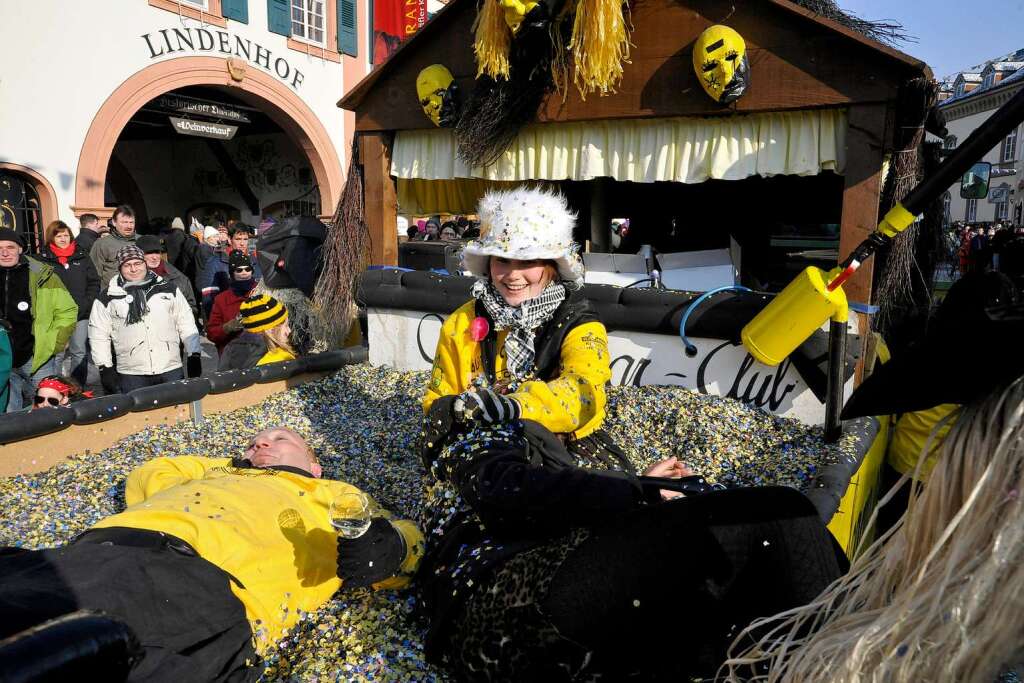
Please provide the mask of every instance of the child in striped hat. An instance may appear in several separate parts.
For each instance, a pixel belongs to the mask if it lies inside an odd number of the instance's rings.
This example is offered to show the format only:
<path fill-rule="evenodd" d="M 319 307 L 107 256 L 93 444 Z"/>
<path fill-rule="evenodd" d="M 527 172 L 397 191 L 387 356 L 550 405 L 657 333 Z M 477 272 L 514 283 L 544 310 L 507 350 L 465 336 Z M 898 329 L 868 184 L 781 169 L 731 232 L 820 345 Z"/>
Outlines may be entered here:
<path fill-rule="evenodd" d="M 239 312 L 243 329 L 247 332 L 261 334 L 266 344 L 267 351 L 255 364 L 260 365 L 281 361 L 294 360 L 297 354 L 290 340 L 291 329 L 288 320 L 288 310 L 276 299 L 266 294 L 253 294 L 241 304 Z"/>

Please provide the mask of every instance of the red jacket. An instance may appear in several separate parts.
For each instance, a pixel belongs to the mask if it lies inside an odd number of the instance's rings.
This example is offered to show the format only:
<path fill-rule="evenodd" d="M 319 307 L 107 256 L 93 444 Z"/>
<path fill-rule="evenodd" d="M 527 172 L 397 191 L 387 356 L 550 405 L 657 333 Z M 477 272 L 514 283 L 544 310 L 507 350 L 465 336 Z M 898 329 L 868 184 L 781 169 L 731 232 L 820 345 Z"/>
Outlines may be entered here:
<path fill-rule="evenodd" d="M 224 347 L 239 333 L 229 334 L 224 332 L 223 325 L 237 316 L 239 312 L 241 304 L 250 294 L 238 295 L 230 288 L 219 293 L 214 299 L 206 328 L 207 337 L 216 345 L 219 354 L 223 352 Z"/>

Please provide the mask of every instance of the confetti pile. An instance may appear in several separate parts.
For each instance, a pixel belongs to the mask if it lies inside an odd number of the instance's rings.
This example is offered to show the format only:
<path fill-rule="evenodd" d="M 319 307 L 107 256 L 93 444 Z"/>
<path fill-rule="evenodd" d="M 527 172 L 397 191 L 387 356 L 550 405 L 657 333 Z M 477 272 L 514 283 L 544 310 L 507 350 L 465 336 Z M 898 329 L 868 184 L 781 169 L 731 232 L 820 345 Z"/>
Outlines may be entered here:
<path fill-rule="evenodd" d="M 305 436 L 319 456 L 326 477 L 346 480 L 370 493 L 378 502 L 399 516 L 417 520 L 423 499 L 423 473 L 415 447 L 420 415 L 419 398 L 428 375 L 359 365 L 344 368 L 334 376 L 281 393 L 228 414 L 210 416 L 198 427 L 189 422 L 148 428 L 99 453 L 81 453 L 39 474 L 0 479 L 0 504 L 5 520 L 0 527 L 0 546 L 47 547 L 63 543 L 104 517 L 123 510 L 124 481 L 130 471 L 150 458 L 167 455 L 229 456 L 241 453 L 255 431 L 277 424 L 286 424 Z M 739 402 L 668 387 L 610 387 L 606 428 L 640 470 L 660 458 L 676 455 L 710 480 L 735 485 L 779 483 L 806 489 L 818 468 L 853 456 L 859 447 L 850 436 L 829 447 L 821 442 L 821 430 L 745 406 Z M 341 594 L 317 612 L 304 614 L 299 622 L 268 655 L 264 680 L 306 680 L 445 681 L 445 673 L 424 663 L 422 641 L 425 624 L 414 616 L 415 598 L 410 592 L 393 593 L 361 590 Z"/>

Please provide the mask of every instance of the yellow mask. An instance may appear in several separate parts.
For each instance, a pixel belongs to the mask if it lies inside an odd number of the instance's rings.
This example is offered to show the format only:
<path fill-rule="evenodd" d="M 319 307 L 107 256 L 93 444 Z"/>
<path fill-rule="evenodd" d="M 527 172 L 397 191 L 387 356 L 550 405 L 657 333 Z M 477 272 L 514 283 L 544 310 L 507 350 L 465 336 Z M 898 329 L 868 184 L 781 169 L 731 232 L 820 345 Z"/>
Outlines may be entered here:
<path fill-rule="evenodd" d="M 717 102 L 724 104 L 737 100 L 749 86 L 749 65 L 745 43 L 741 35 L 731 28 L 723 25 L 714 25 L 705 30 L 698 38 L 693 49 L 693 65 L 700 83 L 709 96 Z"/>
<path fill-rule="evenodd" d="M 539 3 L 534 0 L 499 0 L 500 4 L 504 10 L 505 20 L 507 24 L 514 34 L 517 32 L 524 18 Z"/>
<path fill-rule="evenodd" d="M 446 95 L 454 80 L 452 74 L 444 65 L 434 64 L 423 69 L 418 75 L 416 81 L 417 95 L 424 112 L 436 126 L 442 126 L 442 110 L 445 104 Z"/>

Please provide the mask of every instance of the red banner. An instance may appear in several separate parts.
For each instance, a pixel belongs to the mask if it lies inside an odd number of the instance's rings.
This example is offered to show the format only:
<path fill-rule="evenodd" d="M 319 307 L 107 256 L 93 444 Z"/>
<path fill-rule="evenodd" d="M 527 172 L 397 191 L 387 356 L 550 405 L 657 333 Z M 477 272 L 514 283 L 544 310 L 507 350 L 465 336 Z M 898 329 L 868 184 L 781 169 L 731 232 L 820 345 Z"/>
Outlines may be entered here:
<path fill-rule="evenodd" d="M 374 26 L 373 65 L 381 64 L 397 50 L 400 44 L 424 25 L 427 19 L 427 0 L 373 0 L 373 20 Z"/>

